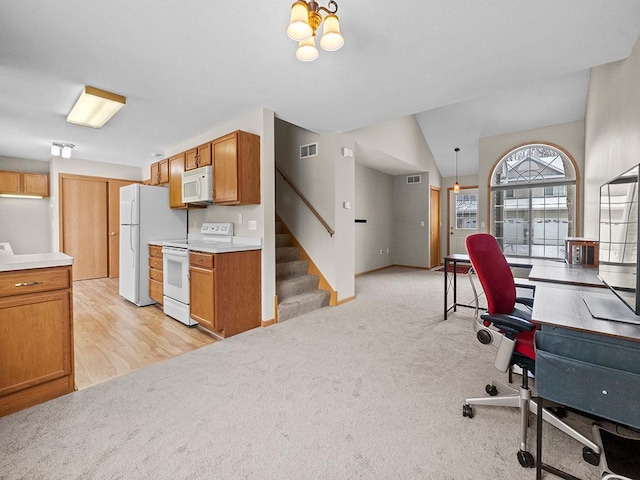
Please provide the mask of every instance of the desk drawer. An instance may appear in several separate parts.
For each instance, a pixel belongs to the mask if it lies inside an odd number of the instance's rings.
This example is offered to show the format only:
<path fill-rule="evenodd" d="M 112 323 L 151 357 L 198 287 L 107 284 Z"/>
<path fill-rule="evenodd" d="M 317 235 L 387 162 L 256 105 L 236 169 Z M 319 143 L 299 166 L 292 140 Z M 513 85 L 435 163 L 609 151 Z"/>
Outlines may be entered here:
<path fill-rule="evenodd" d="M 640 394 L 640 345 L 622 340 L 618 341 L 596 335 L 567 334 L 561 329 L 542 330 L 536 333 L 536 387 L 539 395 L 546 399 L 598 416 L 640 429 L 640 410 L 637 405 Z"/>

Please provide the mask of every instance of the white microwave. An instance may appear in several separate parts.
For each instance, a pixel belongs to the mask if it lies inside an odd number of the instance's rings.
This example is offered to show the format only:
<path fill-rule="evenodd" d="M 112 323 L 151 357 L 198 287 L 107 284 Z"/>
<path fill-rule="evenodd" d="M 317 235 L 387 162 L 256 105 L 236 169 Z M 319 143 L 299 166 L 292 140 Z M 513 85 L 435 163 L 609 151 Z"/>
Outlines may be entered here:
<path fill-rule="evenodd" d="M 213 202 L 213 173 L 212 166 L 206 166 L 192 170 L 183 172 L 182 177 L 182 203 L 196 203 Z"/>

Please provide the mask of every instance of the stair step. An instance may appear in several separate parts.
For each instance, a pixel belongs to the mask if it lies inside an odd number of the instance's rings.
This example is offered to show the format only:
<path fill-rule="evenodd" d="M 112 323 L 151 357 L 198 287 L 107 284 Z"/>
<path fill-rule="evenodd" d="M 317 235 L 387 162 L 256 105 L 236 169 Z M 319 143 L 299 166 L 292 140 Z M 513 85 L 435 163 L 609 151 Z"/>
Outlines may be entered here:
<path fill-rule="evenodd" d="M 285 262 L 281 262 L 276 264 L 276 278 L 278 279 L 292 275 L 297 275 L 304 274 L 308 272 L 309 265 L 308 261 L 304 260 L 295 260 L 293 261 Z"/>
<path fill-rule="evenodd" d="M 288 276 L 276 281 L 276 294 L 278 295 L 279 301 L 283 301 L 284 299 L 310 291 L 318 290 L 319 278 L 317 275 L 309 274 L 302 274 L 300 275 L 296 275 Z"/>
<path fill-rule="evenodd" d="M 329 305 L 330 295 L 328 291 L 318 289 L 312 291 L 297 295 L 292 296 L 279 303 L 278 308 L 278 320 L 279 322 L 291 319 L 325 306 Z"/>
<path fill-rule="evenodd" d="M 291 244 L 291 235 L 287 234 L 276 234 L 275 237 L 275 241 L 276 247 L 283 247 L 290 246 Z"/>
<path fill-rule="evenodd" d="M 277 247 L 276 250 L 276 258 L 275 256 L 276 263 L 297 260 L 299 259 L 299 249 L 294 246 L 289 246 L 285 247 Z"/>

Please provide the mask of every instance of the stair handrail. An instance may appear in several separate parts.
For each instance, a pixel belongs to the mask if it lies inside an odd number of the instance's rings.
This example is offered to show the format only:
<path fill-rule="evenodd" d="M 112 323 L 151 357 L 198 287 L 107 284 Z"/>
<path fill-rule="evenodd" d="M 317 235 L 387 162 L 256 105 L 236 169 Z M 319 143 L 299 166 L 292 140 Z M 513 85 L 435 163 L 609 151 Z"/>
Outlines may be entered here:
<path fill-rule="evenodd" d="M 332 237 L 335 232 L 327 223 L 312 205 L 309 201 L 282 169 L 276 162 L 275 164 L 276 170 L 281 174 L 283 178 L 300 198 L 318 220 L 322 224 L 329 234 Z"/>

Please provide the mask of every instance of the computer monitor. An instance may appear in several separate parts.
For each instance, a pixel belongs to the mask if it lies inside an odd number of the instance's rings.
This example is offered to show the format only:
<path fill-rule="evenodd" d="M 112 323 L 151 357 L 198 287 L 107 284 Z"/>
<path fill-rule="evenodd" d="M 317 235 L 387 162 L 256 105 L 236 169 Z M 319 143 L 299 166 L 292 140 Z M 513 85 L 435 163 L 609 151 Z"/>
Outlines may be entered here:
<path fill-rule="evenodd" d="M 619 176 L 601 186 L 600 194 L 599 247 L 599 260 L 598 275 L 605 285 L 613 291 L 635 315 L 640 315 L 638 247 L 639 219 L 638 196 L 640 165 L 636 165 Z"/>

